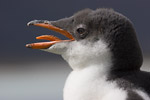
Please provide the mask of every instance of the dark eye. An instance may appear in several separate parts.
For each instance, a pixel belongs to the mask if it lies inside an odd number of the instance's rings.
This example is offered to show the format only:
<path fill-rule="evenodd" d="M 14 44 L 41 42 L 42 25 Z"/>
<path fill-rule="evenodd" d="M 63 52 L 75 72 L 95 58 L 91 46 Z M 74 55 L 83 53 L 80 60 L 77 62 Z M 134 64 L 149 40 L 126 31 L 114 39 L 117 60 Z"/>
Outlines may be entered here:
<path fill-rule="evenodd" d="M 77 31 L 79 34 L 84 34 L 85 33 L 85 29 L 83 28 L 78 28 Z"/>
<path fill-rule="evenodd" d="M 87 35 L 88 34 L 86 29 L 84 28 L 80 28 L 82 27 L 79 28 L 75 31 L 79 34 L 76 34 L 82 39 L 84 39 Z"/>

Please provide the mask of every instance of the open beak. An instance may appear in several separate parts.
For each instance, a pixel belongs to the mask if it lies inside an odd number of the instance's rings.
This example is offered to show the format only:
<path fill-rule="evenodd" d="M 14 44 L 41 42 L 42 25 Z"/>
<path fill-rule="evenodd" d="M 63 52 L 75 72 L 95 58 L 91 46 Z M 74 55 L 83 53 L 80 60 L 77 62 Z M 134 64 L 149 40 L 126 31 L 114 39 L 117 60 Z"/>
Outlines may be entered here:
<path fill-rule="evenodd" d="M 36 39 L 50 40 L 49 41 L 51 42 L 40 42 L 36 43 L 26 44 L 27 49 L 28 48 L 37 49 L 44 49 L 48 48 L 54 44 L 60 42 L 69 41 L 73 41 L 74 39 L 74 37 L 68 32 L 67 31 L 52 25 L 52 24 L 47 21 L 33 20 L 35 21 L 32 21 L 27 24 L 28 26 L 33 25 L 42 27 L 52 30 L 61 34 L 70 39 L 68 40 L 62 40 L 59 38 L 55 36 L 51 35 L 44 35 L 36 37 Z"/>

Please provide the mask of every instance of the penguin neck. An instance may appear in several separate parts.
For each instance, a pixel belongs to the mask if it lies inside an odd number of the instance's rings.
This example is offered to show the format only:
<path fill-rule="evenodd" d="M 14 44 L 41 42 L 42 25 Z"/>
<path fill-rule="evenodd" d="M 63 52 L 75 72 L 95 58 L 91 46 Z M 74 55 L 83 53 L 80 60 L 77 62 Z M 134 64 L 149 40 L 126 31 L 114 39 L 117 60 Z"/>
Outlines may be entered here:
<path fill-rule="evenodd" d="M 82 58 L 75 57 L 71 59 L 71 58 L 67 61 L 74 72 L 75 71 L 84 71 L 82 70 L 86 71 L 85 70 L 89 72 L 90 73 L 96 74 L 94 73 L 97 72 L 102 75 L 105 75 L 109 73 L 113 65 L 112 62 L 111 58 L 111 54 L 109 53 L 104 54 L 103 52 L 103 55 L 102 55 L 98 57 L 94 56 L 91 60 L 91 56 L 88 60 L 88 57 L 86 56 L 87 58 L 86 59 Z"/>
<path fill-rule="evenodd" d="M 86 67 L 72 67 L 73 71 L 80 72 L 89 73 L 89 75 L 95 76 L 99 76 L 104 77 L 108 76 L 110 72 L 110 64 L 102 63 L 98 64 L 87 65 Z"/>

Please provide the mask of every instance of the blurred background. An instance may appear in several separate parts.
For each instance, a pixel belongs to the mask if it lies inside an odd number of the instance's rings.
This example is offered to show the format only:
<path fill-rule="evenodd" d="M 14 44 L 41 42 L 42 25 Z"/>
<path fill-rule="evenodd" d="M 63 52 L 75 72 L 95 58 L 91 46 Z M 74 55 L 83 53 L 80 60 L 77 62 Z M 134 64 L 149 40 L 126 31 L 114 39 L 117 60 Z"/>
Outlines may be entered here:
<path fill-rule="evenodd" d="M 63 100 L 62 92 L 64 84 L 68 74 L 71 70 L 68 65 L 60 56 L 38 50 L 34 50 L 25 48 L 25 44 L 40 41 L 35 39 L 35 37 L 40 35 L 47 34 L 54 34 L 59 37 L 63 39 L 64 37 L 59 34 L 43 28 L 33 26 L 29 27 L 25 24 L 30 21 L 36 19 L 56 20 L 61 18 L 68 17 L 80 10 L 86 8 L 96 9 L 97 8 L 112 8 L 128 17 L 133 23 L 136 30 L 139 41 L 143 51 L 144 59 L 144 63 L 142 69 L 150 72 L 150 44 L 149 46 L 150 40 L 150 28 L 149 24 L 150 20 L 150 12 L 149 14 L 150 6 L 150 0 L 0 0 L 0 44 L 0 100 Z"/>

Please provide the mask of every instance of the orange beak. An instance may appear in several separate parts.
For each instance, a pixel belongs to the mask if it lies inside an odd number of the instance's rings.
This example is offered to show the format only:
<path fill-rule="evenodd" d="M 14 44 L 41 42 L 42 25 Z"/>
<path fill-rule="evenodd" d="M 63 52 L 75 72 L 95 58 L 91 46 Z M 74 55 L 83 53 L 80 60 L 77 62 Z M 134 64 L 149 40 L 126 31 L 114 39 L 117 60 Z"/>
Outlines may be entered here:
<path fill-rule="evenodd" d="M 27 49 L 28 48 L 37 49 L 44 49 L 48 48 L 54 44 L 59 42 L 68 41 L 73 41 L 74 39 L 74 37 L 68 32 L 67 31 L 60 28 L 59 28 L 47 23 L 34 23 L 36 24 L 31 23 L 31 26 L 32 25 L 43 27 L 54 31 L 59 33 L 67 37 L 68 38 L 70 39 L 68 40 L 62 40 L 59 38 L 52 35 L 44 35 L 36 37 L 36 39 L 50 40 L 49 41 L 51 42 L 42 42 L 36 43 L 26 44 Z M 30 23 L 28 24 L 29 26 L 30 24 Z"/>

